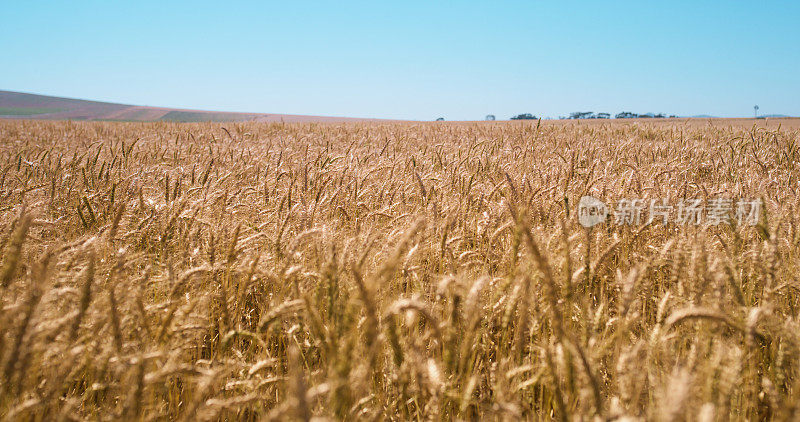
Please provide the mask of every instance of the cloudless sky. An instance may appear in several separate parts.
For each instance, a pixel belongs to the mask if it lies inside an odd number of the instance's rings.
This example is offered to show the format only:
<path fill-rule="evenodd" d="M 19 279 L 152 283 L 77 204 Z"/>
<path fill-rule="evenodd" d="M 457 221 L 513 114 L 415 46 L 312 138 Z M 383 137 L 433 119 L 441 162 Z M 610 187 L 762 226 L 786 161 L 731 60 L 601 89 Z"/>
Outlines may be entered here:
<path fill-rule="evenodd" d="M 448 120 L 482 120 L 487 113 L 503 119 L 522 112 L 557 118 L 573 111 L 661 113 L 684 115 L 752 116 L 755 103 L 763 114 L 800 115 L 800 1 L 688 1 L 650 2 L 568 1 L 397 2 L 303 1 L 260 2 L 220 1 L 65 1 L 53 2 L 1 0 L 0 5 L 0 89 L 141 105 L 235 111 L 430 120 L 441 116 Z"/>

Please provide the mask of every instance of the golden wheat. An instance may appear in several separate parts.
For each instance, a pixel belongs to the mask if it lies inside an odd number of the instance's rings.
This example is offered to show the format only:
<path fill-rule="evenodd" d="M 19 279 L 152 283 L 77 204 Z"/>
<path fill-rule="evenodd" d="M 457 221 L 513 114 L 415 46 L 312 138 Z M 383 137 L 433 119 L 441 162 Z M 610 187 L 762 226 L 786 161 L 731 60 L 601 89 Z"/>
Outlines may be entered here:
<path fill-rule="evenodd" d="M 797 419 L 800 396 L 800 314 L 798 190 L 800 147 L 797 129 L 674 120 L 667 122 L 413 124 L 409 123 L 257 124 L 92 123 L 0 121 L 0 416 L 8 419 L 38 420 L 407 419 L 712 420 Z M 589 194 L 610 203 L 621 198 L 761 198 L 764 211 L 756 226 L 733 224 L 713 226 L 642 224 L 634 227 L 608 223 L 587 229 L 576 223 L 578 199 Z"/>

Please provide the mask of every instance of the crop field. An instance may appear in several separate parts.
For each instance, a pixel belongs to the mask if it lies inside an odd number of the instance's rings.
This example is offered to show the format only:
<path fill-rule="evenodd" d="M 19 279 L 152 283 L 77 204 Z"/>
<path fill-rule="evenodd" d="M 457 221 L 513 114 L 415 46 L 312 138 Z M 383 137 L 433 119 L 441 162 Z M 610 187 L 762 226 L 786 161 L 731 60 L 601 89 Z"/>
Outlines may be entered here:
<path fill-rule="evenodd" d="M 20 116 L 31 115 L 44 114 L 55 113 L 63 110 L 59 108 L 35 107 L 0 107 L 0 115 L 7 116 Z"/>
<path fill-rule="evenodd" d="M 794 121 L 673 120 L 664 121 L 427 123 L 157 123 L 0 121 L 0 418 L 11 420 L 665 420 L 795 420 L 800 418 L 800 204 L 800 126 Z M 670 220 L 621 219 L 616 206 L 625 198 L 674 204 Z M 696 199 L 710 205 L 723 196 L 732 203 L 722 222 L 677 220 L 678 205 Z M 579 222 L 581 198 L 586 195 L 608 204 L 608 218 L 589 229 Z M 737 206 L 743 199 L 760 204 L 760 212 L 744 222 Z"/>

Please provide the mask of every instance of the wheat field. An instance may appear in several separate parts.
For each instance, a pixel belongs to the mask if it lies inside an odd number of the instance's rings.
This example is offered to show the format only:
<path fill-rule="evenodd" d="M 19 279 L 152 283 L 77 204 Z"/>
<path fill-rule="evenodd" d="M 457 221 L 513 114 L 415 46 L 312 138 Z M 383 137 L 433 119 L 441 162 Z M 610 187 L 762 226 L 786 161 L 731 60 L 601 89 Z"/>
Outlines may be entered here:
<path fill-rule="evenodd" d="M 10 420 L 665 420 L 797 420 L 800 401 L 800 226 L 797 190 L 800 128 L 684 120 L 663 122 L 363 123 L 322 124 L 245 123 L 207 124 L 0 121 L 0 417 Z M 577 203 L 586 194 L 610 203 L 622 198 L 758 198 L 764 206 L 756 224 L 679 225 L 603 223 L 588 229 L 577 223 Z"/>

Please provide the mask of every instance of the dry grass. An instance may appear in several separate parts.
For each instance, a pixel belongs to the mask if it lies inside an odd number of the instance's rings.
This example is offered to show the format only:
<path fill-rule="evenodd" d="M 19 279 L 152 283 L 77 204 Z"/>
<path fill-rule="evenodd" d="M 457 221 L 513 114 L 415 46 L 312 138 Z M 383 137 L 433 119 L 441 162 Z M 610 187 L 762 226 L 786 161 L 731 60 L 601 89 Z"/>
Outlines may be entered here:
<path fill-rule="evenodd" d="M 339 125 L 62 123 L 10 121 L 0 123 L 0 290 L 0 416 L 10 419 L 47 420 L 94 419 L 396 419 L 725 420 L 798 419 L 800 346 L 798 256 L 800 252 L 797 129 L 683 122 L 562 124 L 345 124 Z M 678 227 L 600 225 L 588 231 L 576 223 L 575 204 L 586 192 L 608 201 L 624 198 L 762 197 L 767 211 L 758 226 Z"/>

